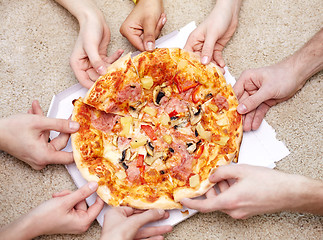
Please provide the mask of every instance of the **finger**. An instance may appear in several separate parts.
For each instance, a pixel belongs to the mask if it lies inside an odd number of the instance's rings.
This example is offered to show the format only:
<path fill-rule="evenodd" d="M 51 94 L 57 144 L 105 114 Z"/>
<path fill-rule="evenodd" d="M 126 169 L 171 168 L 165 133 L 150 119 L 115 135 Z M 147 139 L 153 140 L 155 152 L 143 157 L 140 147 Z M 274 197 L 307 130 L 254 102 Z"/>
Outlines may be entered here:
<path fill-rule="evenodd" d="M 208 35 L 207 35 L 202 49 L 201 56 L 201 63 L 205 65 L 209 63 L 211 61 L 214 49 L 214 47 L 217 37 L 215 35 L 211 34 L 210 34 Z"/>
<path fill-rule="evenodd" d="M 95 82 L 100 76 L 96 70 L 93 69 L 95 68 L 91 68 L 86 71 L 86 72 L 88 75 L 91 81 Z M 105 68 L 105 73 L 101 75 L 104 75 L 106 72 L 107 71 Z"/>
<path fill-rule="evenodd" d="M 77 210 L 86 211 L 87 211 L 87 206 L 86 201 L 82 201 L 78 203 L 77 203 L 74 208 Z"/>
<path fill-rule="evenodd" d="M 73 154 L 72 152 L 58 151 L 53 150 L 53 151 L 48 153 L 44 158 L 46 159 L 47 164 L 63 164 L 65 165 L 70 164 L 74 162 Z"/>
<path fill-rule="evenodd" d="M 217 184 L 221 192 L 221 193 L 228 189 L 230 187 L 226 180 L 222 181 L 217 183 Z"/>
<path fill-rule="evenodd" d="M 224 70 L 223 67 L 224 69 L 225 63 L 222 55 L 222 51 L 214 51 L 213 56 L 213 58 L 217 65 Z"/>
<path fill-rule="evenodd" d="M 99 51 L 98 46 L 94 44 L 89 44 L 91 45 L 85 45 L 84 48 L 85 51 L 88 56 L 89 60 L 91 65 L 99 75 L 105 75 L 107 71 L 106 63 L 104 62 L 99 53 Z M 96 77 L 95 81 L 97 79 Z M 90 77 L 91 79 L 91 76 Z"/>
<path fill-rule="evenodd" d="M 52 194 L 52 196 L 53 198 L 66 196 L 67 195 L 73 192 L 69 190 L 63 190 L 63 191 L 55 193 Z"/>
<path fill-rule="evenodd" d="M 119 30 L 122 35 L 127 38 L 130 43 L 139 50 L 141 51 L 145 51 L 143 40 L 139 37 L 142 35 L 143 31 L 144 30 L 139 29 L 135 29 L 123 23 Z"/>
<path fill-rule="evenodd" d="M 143 30 L 144 28 L 143 37 L 143 41 L 144 47 L 146 51 L 153 51 L 155 48 L 155 30 L 157 26 L 157 22 L 153 22 L 155 21 L 152 19 L 145 19 L 145 21 L 143 23 Z"/>
<path fill-rule="evenodd" d="M 70 65 L 76 77 L 82 86 L 83 86 L 89 89 L 93 84 L 93 83 L 86 72 L 83 67 L 80 66 L 80 61 L 82 61 L 78 59 L 77 52 L 73 52 L 70 58 Z M 85 68 L 88 69 L 89 66 Z"/>
<path fill-rule="evenodd" d="M 138 229 L 148 223 L 151 222 L 159 220 L 163 218 L 165 214 L 165 210 L 161 209 L 151 209 L 139 214 L 134 215 L 130 217 L 129 218 L 129 225 L 132 226 L 133 226 Z"/>
<path fill-rule="evenodd" d="M 212 198 L 216 196 L 217 195 L 216 192 L 215 188 L 213 187 L 207 191 L 205 195 L 206 195 L 206 198 Z"/>
<path fill-rule="evenodd" d="M 226 166 L 221 166 L 218 168 L 216 170 L 209 178 L 209 181 L 213 183 L 218 183 L 224 180 L 231 179 L 236 179 L 242 176 L 243 176 L 243 170 L 241 166 L 242 165 L 230 165 Z"/>
<path fill-rule="evenodd" d="M 141 239 L 151 237 L 158 235 L 161 235 L 172 231 L 172 226 L 166 225 L 164 226 L 152 227 L 148 227 L 142 228 L 139 230 L 135 236 L 135 239 Z"/>
<path fill-rule="evenodd" d="M 90 222 L 94 221 L 95 219 L 99 214 L 103 208 L 104 206 L 104 201 L 99 197 L 97 197 L 96 200 L 96 202 L 88 208 L 87 212 L 89 217 Z"/>
<path fill-rule="evenodd" d="M 256 112 L 253 118 L 253 121 L 251 127 L 252 130 L 257 130 L 260 126 L 267 112 L 270 108 L 268 105 L 263 103 L 258 107 Z"/>
<path fill-rule="evenodd" d="M 243 124 L 243 130 L 247 132 L 252 130 L 252 124 L 256 111 L 257 110 L 254 110 L 250 112 L 245 115 L 245 118 Z"/>
<path fill-rule="evenodd" d="M 41 119 L 36 123 L 36 127 L 41 130 L 54 130 L 58 132 L 68 133 L 72 133 L 76 132 L 79 128 L 79 123 L 74 121 L 63 119 L 57 119 L 44 117 Z"/>
<path fill-rule="evenodd" d="M 221 197 L 219 195 L 218 197 L 212 198 L 207 198 L 202 200 L 198 199 L 191 199 L 185 198 L 180 201 L 184 206 L 189 208 L 197 210 L 201 212 L 209 212 L 219 210 L 222 208 L 223 208 L 223 204 L 224 204 Z"/>
<path fill-rule="evenodd" d="M 91 195 L 96 191 L 98 187 L 98 183 L 96 182 L 90 182 L 85 185 L 67 196 L 66 197 L 66 204 L 71 208 L 75 206 L 78 203 Z"/>
<path fill-rule="evenodd" d="M 160 235 L 159 236 L 155 236 L 147 238 L 145 239 L 148 240 L 164 240 L 164 237 Z"/>
<path fill-rule="evenodd" d="M 42 109 L 40 105 L 38 100 L 34 100 L 32 103 L 32 110 L 33 114 L 40 115 L 40 116 L 44 116 L 43 110 Z"/>
<path fill-rule="evenodd" d="M 245 84 L 251 77 L 251 73 L 254 71 L 251 69 L 243 72 L 242 73 L 239 78 L 236 82 L 233 87 L 233 89 L 238 99 L 240 100 L 241 97 L 245 91 Z"/>
<path fill-rule="evenodd" d="M 124 50 L 123 49 L 119 49 L 110 56 L 106 58 L 106 62 L 109 64 L 113 64 L 112 63 L 119 59 L 124 52 Z"/>
<path fill-rule="evenodd" d="M 185 50 L 192 51 L 192 53 L 194 49 L 193 48 L 195 39 L 194 41 L 194 34 L 193 36 L 194 30 L 189 36 L 184 47 Z"/>
<path fill-rule="evenodd" d="M 66 147 L 67 144 L 70 136 L 70 134 L 62 133 L 60 133 L 58 137 L 57 137 L 52 140 L 51 140 L 50 144 L 57 150 L 61 150 Z"/>
<path fill-rule="evenodd" d="M 161 32 L 161 31 L 167 20 L 166 15 L 165 13 L 162 13 L 156 27 L 155 32 L 155 39 L 157 39 Z"/>
<path fill-rule="evenodd" d="M 136 210 L 130 207 L 126 207 L 122 206 L 123 207 L 115 207 L 109 208 L 106 212 L 104 216 L 104 224 L 111 224 L 112 220 L 114 222 L 118 222 L 118 220 L 121 220 L 125 218 L 126 217 L 133 215 L 135 211 Z"/>

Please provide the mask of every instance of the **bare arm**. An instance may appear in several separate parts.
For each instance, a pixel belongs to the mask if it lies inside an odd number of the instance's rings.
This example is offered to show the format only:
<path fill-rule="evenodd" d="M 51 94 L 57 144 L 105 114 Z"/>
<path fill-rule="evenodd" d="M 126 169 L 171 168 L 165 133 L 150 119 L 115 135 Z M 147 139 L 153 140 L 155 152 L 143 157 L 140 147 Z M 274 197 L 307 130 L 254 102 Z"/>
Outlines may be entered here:
<path fill-rule="evenodd" d="M 254 130 L 258 129 L 267 111 L 273 106 L 292 97 L 298 90 L 302 88 L 306 81 L 314 74 L 323 69 L 323 28 L 300 49 L 292 55 L 278 63 L 273 65 L 255 69 L 250 69 L 243 72 L 234 87 L 235 93 L 236 93 L 240 103 L 237 109 L 240 114 L 245 114 L 244 119 L 244 131 Z"/>

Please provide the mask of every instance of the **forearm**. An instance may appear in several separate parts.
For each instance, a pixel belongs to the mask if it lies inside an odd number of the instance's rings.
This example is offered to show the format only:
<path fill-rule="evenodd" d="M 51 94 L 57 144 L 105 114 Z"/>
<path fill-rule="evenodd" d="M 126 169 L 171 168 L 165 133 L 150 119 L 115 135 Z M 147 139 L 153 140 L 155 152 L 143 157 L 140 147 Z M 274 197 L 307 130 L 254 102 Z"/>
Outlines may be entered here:
<path fill-rule="evenodd" d="M 293 73 L 294 77 L 297 82 L 298 89 L 300 89 L 311 76 L 323 69 L 323 27 L 319 32 L 314 35 L 304 46 L 292 55 L 287 58 L 281 62 L 287 66 Z"/>
<path fill-rule="evenodd" d="M 297 175 L 293 175 L 291 180 L 292 180 L 290 197 L 288 205 L 286 210 L 294 211 L 295 212 L 312 213 L 318 215 L 323 215 L 323 181 L 311 179 L 306 177 Z"/>
<path fill-rule="evenodd" d="M 76 17 L 80 24 L 86 19 L 87 19 L 89 15 L 94 14 L 102 14 L 101 12 L 94 3 L 90 0 L 54 0 L 58 3 L 65 8 L 75 17 Z"/>
<path fill-rule="evenodd" d="M 36 225 L 29 216 L 28 214 L 23 216 L 22 216 L 13 222 L 6 226 L 1 229 L 0 230 L 0 234 L 4 239 L 19 240 L 28 240 L 36 237 L 42 234 L 36 229 L 40 226 Z"/>

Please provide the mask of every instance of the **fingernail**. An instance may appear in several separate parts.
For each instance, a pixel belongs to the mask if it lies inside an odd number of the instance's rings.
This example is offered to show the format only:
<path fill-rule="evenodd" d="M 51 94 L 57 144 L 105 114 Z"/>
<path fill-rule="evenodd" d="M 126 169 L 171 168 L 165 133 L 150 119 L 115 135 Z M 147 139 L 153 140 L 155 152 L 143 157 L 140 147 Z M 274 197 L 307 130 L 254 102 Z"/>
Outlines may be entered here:
<path fill-rule="evenodd" d="M 165 210 L 161 209 L 157 209 L 157 210 L 160 215 L 164 215 L 165 214 Z"/>
<path fill-rule="evenodd" d="M 147 50 L 152 51 L 153 49 L 153 42 L 147 42 L 146 46 L 147 44 Z"/>
<path fill-rule="evenodd" d="M 80 126 L 78 122 L 72 121 L 70 121 L 69 124 L 69 128 L 73 130 L 78 130 Z"/>
<path fill-rule="evenodd" d="M 243 104 L 239 104 L 237 108 L 237 110 L 240 114 L 244 114 L 247 110 L 246 106 Z"/>
<path fill-rule="evenodd" d="M 104 75 L 106 71 L 105 72 L 105 67 L 103 66 L 99 66 L 101 67 L 98 67 L 96 71 L 97 71 L 98 74 L 103 75 Z"/>
<path fill-rule="evenodd" d="M 88 185 L 89 188 L 94 191 L 95 190 L 98 188 L 98 183 L 96 182 L 90 182 Z"/>
<path fill-rule="evenodd" d="M 162 20 L 162 21 L 163 26 L 166 22 L 166 18 L 165 16 Z"/>
<path fill-rule="evenodd" d="M 208 56 L 204 56 L 201 61 L 202 64 L 206 65 L 208 61 Z"/>

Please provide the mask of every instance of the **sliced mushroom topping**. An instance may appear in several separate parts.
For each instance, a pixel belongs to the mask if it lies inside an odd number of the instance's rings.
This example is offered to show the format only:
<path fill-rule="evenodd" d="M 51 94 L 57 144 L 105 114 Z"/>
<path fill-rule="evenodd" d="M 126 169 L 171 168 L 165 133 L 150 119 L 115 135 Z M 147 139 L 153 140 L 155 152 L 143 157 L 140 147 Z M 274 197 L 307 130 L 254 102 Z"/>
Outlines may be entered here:
<path fill-rule="evenodd" d="M 193 142 L 189 142 L 185 145 L 187 146 L 187 151 L 191 154 L 195 152 L 196 148 L 196 144 Z"/>
<path fill-rule="evenodd" d="M 131 157 L 130 156 L 129 162 L 133 161 L 135 158 L 136 160 L 136 158 L 138 154 L 136 151 Z"/>
<path fill-rule="evenodd" d="M 163 153 L 161 152 L 156 152 L 154 155 L 154 156 L 147 155 L 144 160 L 146 164 L 150 166 L 151 165 L 158 159 L 162 159 L 163 157 Z"/>
<path fill-rule="evenodd" d="M 182 127 L 186 126 L 187 122 L 188 124 L 188 119 L 187 117 L 183 117 L 181 118 L 177 118 L 173 120 L 171 118 L 171 126 L 175 128 L 176 129 L 180 127 Z"/>
<path fill-rule="evenodd" d="M 129 161 L 129 160 L 131 156 L 131 152 L 130 148 L 128 148 L 122 151 L 122 155 L 121 162 L 125 161 Z"/>
<path fill-rule="evenodd" d="M 162 86 L 156 86 L 153 91 L 153 101 L 155 105 L 159 106 L 160 104 L 161 99 L 165 96 L 165 94 L 161 87 Z"/>
<path fill-rule="evenodd" d="M 202 110 L 200 105 L 197 110 L 195 107 L 191 107 L 189 104 L 188 106 L 190 117 L 190 119 L 191 125 L 195 125 L 201 120 L 202 116 Z"/>
<path fill-rule="evenodd" d="M 112 144 L 117 147 L 118 147 L 118 136 L 116 135 L 113 136 Z"/>
<path fill-rule="evenodd" d="M 142 103 L 140 102 L 139 102 L 134 105 L 130 105 L 129 107 L 129 111 L 132 116 L 133 117 L 138 118 L 139 114 L 139 113 L 143 107 L 147 104 L 147 101 L 146 101 Z"/>
<path fill-rule="evenodd" d="M 148 155 L 150 156 L 154 156 L 154 147 L 151 142 L 148 142 L 145 146 L 145 148 L 147 152 Z"/>

